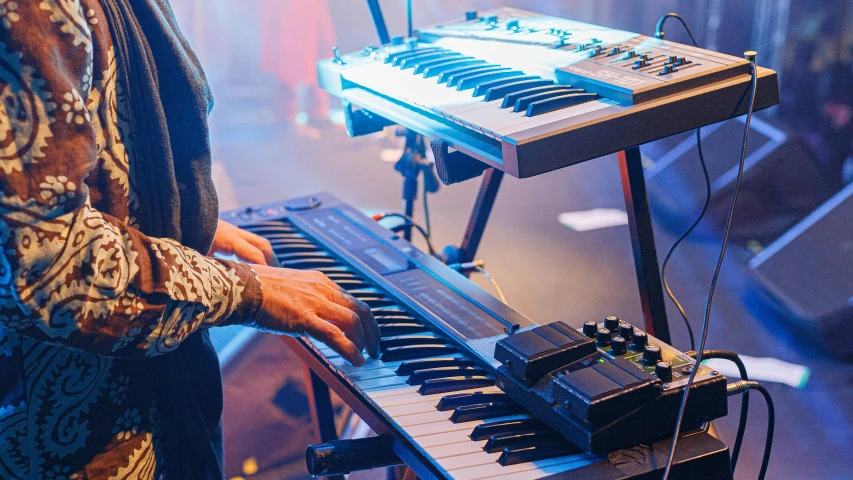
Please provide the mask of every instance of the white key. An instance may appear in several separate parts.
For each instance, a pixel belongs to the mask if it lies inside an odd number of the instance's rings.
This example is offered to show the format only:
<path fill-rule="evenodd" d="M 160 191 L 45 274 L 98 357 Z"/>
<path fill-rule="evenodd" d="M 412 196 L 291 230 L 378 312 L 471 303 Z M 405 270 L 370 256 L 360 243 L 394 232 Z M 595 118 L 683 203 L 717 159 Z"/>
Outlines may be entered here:
<path fill-rule="evenodd" d="M 408 386 L 405 382 L 407 377 L 402 377 L 395 375 L 392 376 L 376 378 L 371 378 L 364 380 L 357 380 L 353 382 L 359 389 L 364 390 L 380 388 L 386 387 L 403 386 L 403 385 Z"/>
<path fill-rule="evenodd" d="M 393 377 L 397 378 L 399 377 L 394 370 L 383 368 L 376 369 L 370 369 L 362 371 L 355 370 L 348 373 L 346 373 L 347 378 L 354 382 L 364 381 L 374 379 L 389 377 Z"/>
<path fill-rule="evenodd" d="M 416 425 L 442 423 L 443 422 L 452 423 L 450 421 L 451 411 L 445 412 L 434 410 L 430 412 L 392 417 L 395 422 L 402 427 L 407 427 Z"/>
<path fill-rule="evenodd" d="M 453 470 L 491 464 L 493 463 L 497 465 L 497 461 L 501 455 L 501 452 L 487 453 L 483 451 L 478 452 L 436 459 L 438 464 L 445 470 L 449 472 Z"/>
<path fill-rule="evenodd" d="M 474 443 L 469 436 L 470 431 L 461 430 L 459 431 L 448 432 L 437 434 L 422 436 L 417 438 L 417 444 L 423 448 L 435 447 L 445 445 L 454 445 L 464 443 Z"/>
<path fill-rule="evenodd" d="M 418 393 L 408 393 L 399 395 L 378 398 L 374 400 L 379 407 L 386 408 L 413 403 L 418 403 L 422 401 L 428 401 L 436 405 L 441 398 L 452 393 L 443 393 L 427 395 L 421 395 Z M 454 392 L 451 394 L 458 394 L 479 392 L 488 393 L 497 392 L 501 391 L 496 386 L 487 387 Z"/>
<path fill-rule="evenodd" d="M 517 475 L 527 472 L 533 472 L 535 478 L 546 476 L 545 469 L 553 469 L 555 473 L 581 467 L 600 460 L 596 455 L 578 454 L 506 466 L 502 466 L 496 462 L 452 469 L 448 471 L 455 480 L 472 480 L 501 477 L 515 479 Z"/>
<path fill-rule="evenodd" d="M 435 459 L 440 459 L 448 457 L 478 453 L 482 454 L 484 452 L 482 448 L 486 445 L 486 440 L 474 442 L 469 437 L 466 441 L 457 443 L 425 448 L 426 452 Z"/>
<path fill-rule="evenodd" d="M 417 393 L 417 389 L 407 384 L 403 383 L 404 384 L 385 387 L 381 387 L 367 390 L 362 389 L 367 396 L 374 400 L 380 398 L 412 393 Z"/>
<path fill-rule="evenodd" d="M 428 401 L 430 400 L 417 403 L 410 403 L 388 407 L 384 407 L 384 412 L 393 418 L 393 417 L 423 413 L 432 412 L 436 411 L 436 401 Z"/>

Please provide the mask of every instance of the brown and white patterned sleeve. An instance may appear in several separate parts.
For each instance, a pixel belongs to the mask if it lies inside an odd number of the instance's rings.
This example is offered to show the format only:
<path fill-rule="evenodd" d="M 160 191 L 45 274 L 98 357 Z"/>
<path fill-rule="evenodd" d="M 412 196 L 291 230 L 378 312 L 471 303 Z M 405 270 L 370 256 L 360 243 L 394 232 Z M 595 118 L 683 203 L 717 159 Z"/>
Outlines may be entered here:
<path fill-rule="evenodd" d="M 96 165 L 97 137 L 86 101 L 92 88 L 93 39 L 78 0 L 45 0 L 4 2 L 0 18 L 0 246 L 0 340 L 4 328 L 36 339 L 107 356 L 142 357 L 169 352 L 194 331 L 240 318 L 251 319 L 260 304 L 260 283 L 247 265 L 210 258 L 170 240 L 150 238 L 119 220 L 92 208 L 85 178 Z"/>

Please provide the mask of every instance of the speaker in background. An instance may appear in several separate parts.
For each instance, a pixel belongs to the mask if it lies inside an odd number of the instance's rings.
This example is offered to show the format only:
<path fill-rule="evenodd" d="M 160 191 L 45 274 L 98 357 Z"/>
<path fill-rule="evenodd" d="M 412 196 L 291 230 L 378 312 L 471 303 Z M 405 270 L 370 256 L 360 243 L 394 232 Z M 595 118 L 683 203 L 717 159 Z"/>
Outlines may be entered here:
<path fill-rule="evenodd" d="M 843 333 L 853 317 L 853 184 L 850 184 L 797 224 L 749 261 L 748 265 L 753 277 L 773 307 L 784 314 L 783 318 L 835 355 L 848 359 L 853 359 L 853 345 Z"/>
<path fill-rule="evenodd" d="M 830 176 L 823 171 L 816 157 L 804 142 L 762 118 L 753 116 L 746 156 L 744 174 L 731 233 L 732 241 L 742 245 L 753 244 L 766 245 L 773 241 L 829 198 L 835 191 Z M 643 149 L 650 201 L 656 215 L 664 225 L 680 233 L 691 223 L 701 209 L 705 196 L 704 181 L 698 155 L 695 132 L 690 132 L 652 143 Z M 705 127 L 701 130 L 703 150 L 711 182 L 711 201 L 706 221 L 719 230 L 723 228 L 727 217 L 733 187 L 736 179 L 742 144 L 745 116 Z"/>

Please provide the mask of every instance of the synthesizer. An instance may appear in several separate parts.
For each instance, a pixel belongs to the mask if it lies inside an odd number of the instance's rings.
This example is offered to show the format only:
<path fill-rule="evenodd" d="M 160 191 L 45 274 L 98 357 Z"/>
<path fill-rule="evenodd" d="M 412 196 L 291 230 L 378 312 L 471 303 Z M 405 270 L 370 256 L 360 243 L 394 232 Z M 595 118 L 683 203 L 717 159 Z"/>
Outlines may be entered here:
<path fill-rule="evenodd" d="M 643 35 L 509 8 L 502 8 L 484 13 L 468 12 L 465 18 L 417 30 L 411 38 L 396 37 L 389 45 L 366 47 L 362 50 L 318 62 L 320 87 L 342 99 L 349 133 L 355 135 L 374 132 L 391 123 L 399 124 L 432 139 L 440 139 L 455 150 L 519 178 L 533 176 L 746 113 L 752 68 L 745 59 Z M 766 108 L 780 102 L 775 71 L 758 67 L 755 110 Z"/>
<path fill-rule="evenodd" d="M 394 435 L 394 451 L 422 478 L 461 479 L 501 478 L 512 479 L 560 478 L 587 479 L 644 478 L 660 472 L 666 462 L 670 441 L 663 435 L 633 435 L 646 443 L 592 450 L 575 444 L 546 417 L 540 418 L 534 409 L 517 400 L 515 390 L 503 391 L 500 369 L 507 365 L 494 356 L 499 342 L 540 332 L 536 323 L 502 303 L 462 275 L 330 194 L 320 194 L 221 214 L 222 219 L 269 239 L 283 268 L 319 270 L 370 307 L 381 329 L 381 358 L 368 360 L 362 368 L 353 367 L 324 344 L 304 336 L 296 340 L 296 352 L 305 363 L 377 433 Z M 674 478 L 731 478 L 727 446 L 700 430 L 693 430 L 680 439 Z M 536 364 L 532 371 L 550 375 L 551 360 Z M 673 361 L 674 368 L 682 368 L 692 361 L 684 357 L 683 364 Z M 573 338 L 586 339 L 582 332 L 574 331 Z M 656 376 L 653 389 L 663 388 Z M 638 330 L 632 332 L 635 339 L 645 335 Z M 670 348 L 661 357 L 672 360 Z"/>

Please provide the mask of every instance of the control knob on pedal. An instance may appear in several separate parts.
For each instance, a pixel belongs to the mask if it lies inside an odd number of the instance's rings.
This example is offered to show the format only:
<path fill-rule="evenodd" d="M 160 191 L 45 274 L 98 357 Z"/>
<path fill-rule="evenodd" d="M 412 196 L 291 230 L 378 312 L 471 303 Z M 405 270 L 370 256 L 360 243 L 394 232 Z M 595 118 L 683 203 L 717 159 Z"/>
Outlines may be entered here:
<path fill-rule="evenodd" d="M 619 317 L 609 315 L 604 318 L 604 327 L 612 332 L 616 333 L 622 321 Z"/>
<path fill-rule="evenodd" d="M 673 373 L 671 365 L 667 362 L 661 361 L 656 364 L 655 374 L 662 382 L 666 383 L 672 381 L 672 373 Z"/>
<path fill-rule="evenodd" d="M 632 349 L 636 351 L 641 351 L 645 348 L 648 343 L 648 339 L 645 332 L 638 331 L 634 331 L 633 336 Z"/>
<path fill-rule="evenodd" d="M 610 353 L 617 356 L 624 355 L 627 351 L 627 342 L 622 336 L 617 336 L 611 339 L 611 348 Z"/>
<path fill-rule="evenodd" d="M 606 328 L 600 328 L 597 332 L 596 339 L 596 343 L 598 347 L 605 347 L 610 345 L 611 341 L 610 330 Z"/>
<path fill-rule="evenodd" d="M 597 324 L 592 321 L 585 321 L 583 327 L 583 334 L 590 338 L 595 338 L 598 330 Z"/>
<path fill-rule="evenodd" d="M 618 336 L 622 337 L 627 341 L 632 341 L 634 334 L 634 329 L 632 325 L 623 322 L 623 323 L 619 325 L 618 332 Z"/>
<path fill-rule="evenodd" d="M 660 347 L 655 345 L 648 345 L 644 348 L 643 355 L 643 362 L 648 365 L 654 365 L 662 361 L 662 352 Z"/>

